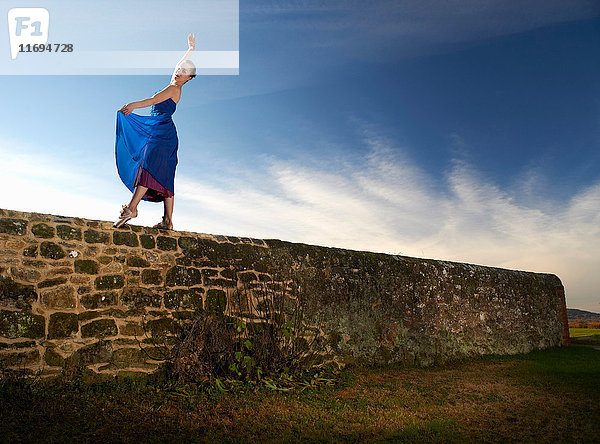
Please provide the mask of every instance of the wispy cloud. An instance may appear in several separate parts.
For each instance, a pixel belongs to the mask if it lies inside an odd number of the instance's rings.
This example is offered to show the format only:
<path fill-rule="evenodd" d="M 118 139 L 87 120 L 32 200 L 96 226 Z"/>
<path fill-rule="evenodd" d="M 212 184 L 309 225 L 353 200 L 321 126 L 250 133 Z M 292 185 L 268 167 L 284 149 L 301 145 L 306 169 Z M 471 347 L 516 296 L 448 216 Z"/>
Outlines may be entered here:
<path fill-rule="evenodd" d="M 600 248 L 600 181 L 580 191 L 559 205 L 534 185 L 543 182 L 523 174 L 509 191 L 492 183 L 469 162 L 455 158 L 443 177 L 435 178 L 412 161 L 405 150 L 377 132 L 377 127 L 362 122 L 360 132 L 366 153 L 359 163 L 323 157 L 304 162 L 264 156 L 256 163 L 265 165 L 264 170 L 228 170 L 226 181 L 218 182 L 209 177 L 195 177 L 177 172 L 174 222 L 178 230 L 279 239 L 304 243 L 440 259 L 557 274 L 565 284 L 569 306 L 597 310 L 600 258 L 596 253 Z M 118 180 L 115 172 L 78 171 L 72 165 L 35 152 L 32 147 L 19 146 L 20 150 L 9 150 L 5 140 L 0 146 L 0 186 L 5 192 L 0 195 L 0 207 L 28 211 L 111 220 L 117 216 L 121 198 L 126 203 L 131 195 Z M 154 225 L 162 213 L 161 205 L 142 203 L 135 224 Z M 525 188 L 540 197 L 527 206 L 516 192 Z M 532 170 L 532 177 L 541 177 L 540 170 Z"/>
<path fill-rule="evenodd" d="M 600 258 L 594 252 L 600 248 L 600 182 L 581 190 L 567 202 L 559 204 L 534 187 L 537 180 L 530 180 L 525 173 L 519 178 L 525 185 L 515 183 L 508 191 L 492 183 L 472 165 L 456 157 L 443 178 L 434 178 L 411 160 L 403 150 L 365 125 L 362 132 L 366 151 L 362 164 L 335 166 L 324 156 L 319 169 L 301 162 L 270 159 L 265 172 L 254 179 L 237 180 L 240 174 L 232 171 L 229 175 L 229 190 L 189 177 L 179 176 L 179 197 L 186 201 L 186 224 L 195 229 L 193 214 L 210 212 L 209 232 L 227 231 L 232 234 L 281 239 L 313 244 L 434 258 L 524 270 L 558 274 L 566 285 L 569 305 L 595 310 L 600 279 L 594 271 L 600 268 Z M 515 191 L 525 188 L 539 196 L 538 200 L 527 206 Z M 539 177 L 542 172 L 532 169 L 532 176 Z M 265 184 L 270 184 L 271 191 L 265 191 Z"/>

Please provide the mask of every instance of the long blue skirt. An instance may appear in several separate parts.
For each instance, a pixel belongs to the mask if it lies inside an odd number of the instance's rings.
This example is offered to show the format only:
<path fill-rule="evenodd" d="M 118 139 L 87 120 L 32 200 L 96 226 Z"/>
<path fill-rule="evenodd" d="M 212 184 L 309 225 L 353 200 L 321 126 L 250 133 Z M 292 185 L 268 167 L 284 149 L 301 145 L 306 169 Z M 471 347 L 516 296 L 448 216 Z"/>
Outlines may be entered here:
<path fill-rule="evenodd" d="M 134 184 L 140 166 L 149 172 L 155 180 L 174 195 L 174 181 L 176 166 L 178 162 L 177 154 L 178 146 L 178 139 L 176 129 L 171 117 L 176 105 L 171 98 L 152 107 L 153 115 L 143 116 L 132 113 L 125 115 L 117 110 L 115 152 L 117 171 L 122 181 L 132 193 L 135 189 Z M 147 196 L 141 198 L 147 201 L 152 200 Z"/>

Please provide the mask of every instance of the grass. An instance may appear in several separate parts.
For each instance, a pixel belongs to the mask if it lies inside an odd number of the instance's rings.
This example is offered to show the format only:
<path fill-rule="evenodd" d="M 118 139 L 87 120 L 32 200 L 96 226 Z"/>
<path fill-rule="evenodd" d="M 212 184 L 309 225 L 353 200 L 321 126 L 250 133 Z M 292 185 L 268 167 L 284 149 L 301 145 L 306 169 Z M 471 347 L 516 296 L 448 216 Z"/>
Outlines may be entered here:
<path fill-rule="evenodd" d="M 209 442 L 215 440 L 228 442 L 337 441 L 452 442 L 600 442 L 600 391 L 598 381 L 600 373 L 600 351 L 580 344 L 508 356 L 489 355 L 436 367 L 425 368 L 394 366 L 371 368 L 345 368 L 334 386 L 290 392 L 272 391 L 266 388 L 233 393 L 208 393 L 192 385 L 136 380 L 126 380 L 90 385 L 78 382 L 51 386 L 24 382 L 0 385 L 0 435 L 2 441 L 59 441 L 68 440 Z"/>
<path fill-rule="evenodd" d="M 591 336 L 600 337 L 600 329 L 580 328 L 569 328 L 569 333 L 571 338 L 578 337 L 584 337 Z"/>

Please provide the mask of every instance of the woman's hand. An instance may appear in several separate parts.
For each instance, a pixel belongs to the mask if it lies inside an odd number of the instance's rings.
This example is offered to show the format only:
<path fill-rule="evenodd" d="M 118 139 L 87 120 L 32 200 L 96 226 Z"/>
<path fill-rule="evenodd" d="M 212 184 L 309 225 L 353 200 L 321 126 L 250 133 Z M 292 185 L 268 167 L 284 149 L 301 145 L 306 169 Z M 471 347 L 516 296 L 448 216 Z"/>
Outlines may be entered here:
<path fill-rule="evenodd" d="M 119 110 L 119 111 L 126 115 L 130 114 L 135 108 L 133 105 L 133 103 L 129 103 L 125 105 Z"/>
<path fill-rule="evenodd" d="M 193 35 L 192 33 L 188 35 L 188 41 L 189 49 L 195 49 L 195 32 Z"/>

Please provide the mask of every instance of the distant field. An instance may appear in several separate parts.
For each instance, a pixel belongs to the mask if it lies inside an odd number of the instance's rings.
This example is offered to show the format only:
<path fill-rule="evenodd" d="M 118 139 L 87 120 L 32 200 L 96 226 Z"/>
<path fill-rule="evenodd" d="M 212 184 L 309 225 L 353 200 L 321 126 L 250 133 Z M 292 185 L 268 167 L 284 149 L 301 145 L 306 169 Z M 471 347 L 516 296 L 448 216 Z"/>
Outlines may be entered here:
<path fill-rule="evenodd" d="M 577 328 L 569 328 L 569 334 L 571 338 L 576 337 L 594 336 L 600 338 L 600 329 Z"/>
<path fill-rule="evenodd" d="M 583 345 L 571 345 L 509 356 L 488 355 L 463 362 L 430 368 L 391 366 L 370 369 L 346 368 L 337 384 L 320 390 L 308 389 L 301 392 L 281 392 L 264 389 L 209 396 L 192 385 L 159 384 L 140 381 L 118 381 L 91 386 L 78 383 L 48 387 L 0 383 L 0 441 L 91 441 L 262 442 L 316 441 L 471 442 L 599 442 L 600 432 L 600 351 Z"/>

